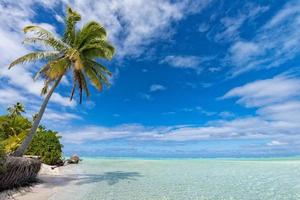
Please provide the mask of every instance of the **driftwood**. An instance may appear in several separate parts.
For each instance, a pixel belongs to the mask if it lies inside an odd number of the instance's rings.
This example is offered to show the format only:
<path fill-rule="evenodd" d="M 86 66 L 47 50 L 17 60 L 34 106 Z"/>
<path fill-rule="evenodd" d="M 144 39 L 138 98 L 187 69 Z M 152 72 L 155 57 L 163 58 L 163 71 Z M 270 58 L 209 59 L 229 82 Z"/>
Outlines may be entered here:
<path fill-rule="evenodd" d="M 75 155 L 73 155 L 70 157 L 71 158 L 66 161 L 70 164 L 78 164 L 80 160 L 79 156 Z"/>
<path fill-rule="evenodd" d="M 31 155 L 23 155 L 23 157 L 27 158 L 40 159 L 41 159 L 41 156 Z"/>
<path fill-rule="evenodd" d="M 12 157 L 10 156 L 6 158 L 5 165 L 5 171 L 1 173 L 0 174 L 0 191 L 7 189 L 18 187 L 30 184 L 36 180 L 37 173 L 39 172 L 41 166 L 41 162 L 37 159 L 18 157 Z"/>
<path fill-rule="evenodd" d="M 78 164 L 80 160 L 81 161 L 83 160 L 79 158 L 80 157 L 75 154 L 71 156 L 70 159 L 67 159 L 63 160 L 55 165 L 56 166 L 52 166 L 51 169 L 56 169 L 54 168 L 65 166 L 71 164 Z"/>

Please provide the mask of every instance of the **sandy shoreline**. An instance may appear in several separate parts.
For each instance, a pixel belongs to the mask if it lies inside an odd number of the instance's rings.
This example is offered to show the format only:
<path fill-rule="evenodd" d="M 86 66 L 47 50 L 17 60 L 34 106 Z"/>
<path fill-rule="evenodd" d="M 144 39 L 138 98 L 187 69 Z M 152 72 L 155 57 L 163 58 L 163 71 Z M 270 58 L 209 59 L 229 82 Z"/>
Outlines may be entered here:
<path fill-rule="evenodd" d="M 13 190 L 0 193 L 0 200 L 8 199 L 23 200 L 42 200 L 51 199 L 52 196 L 65 185 L 67 185 L 72 181 L 76 180 L 76 177 L 70 175 L 75 166 L 70 165 L 53 169 L 52 171 L 51 166 L 43 164 L 41 169 L 38 175 L 39 183 L 37 183 L 30 187 L 26 187 L 16 191 Z M 6 194 L 8 193 L 13 195 L 9 197 Z"/>

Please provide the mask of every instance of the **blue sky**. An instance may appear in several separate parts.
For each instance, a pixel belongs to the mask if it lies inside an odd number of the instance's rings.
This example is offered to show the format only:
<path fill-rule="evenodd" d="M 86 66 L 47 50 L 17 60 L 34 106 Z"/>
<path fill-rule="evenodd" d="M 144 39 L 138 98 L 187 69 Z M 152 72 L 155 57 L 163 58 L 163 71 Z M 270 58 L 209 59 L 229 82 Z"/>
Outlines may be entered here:
<path fill-rule="evenodd" d="M 81 155 L 114 156 L 187 157 L 204 157 L 291 156 L 300 154 L 300 75 L 299 71 L 300 57 L 300 1 L 222 1 L 212 0 L 192 1 L 126 0 L 104 1 L 78 0 L 47 0 L 42 2 L 35 0 L 23 0 L 16 2 L 1 0 L 0 5 L 0 49 L 1 55 L 0 66 L 0 112 L 4 113 L 7 106 L 17 101 L 23 102 L 28 110 L 26 115 L 30 116 L 37 111 L 42 100 L 39 94 L 43 84 L 42 80 L 32 82 L 32 75 L 42 63 L 23 65 L 8 71 L 7 66 L 13 59 L 30 51 L 33 47 L 22 45 L 23 36 L 22 29 L 25 25 L 36 24 L 46 28 L 58 35 L 62 34 L 64 29 L 63 22 L 65 7 L 69 5 L 82 14 L 82 21 L 78 27 L 90 20 L 96 20 L 106 27 L 110 39 L 118 51 L 112 62 L 101 61 L 113 72 L 112 86 L 99 93 L 91 86 L 92 96 L 81 105 L 76 101 L 69 102 L 71 77 L 67 76 L 52 98 L 42 123 L 60 132 L 66 154 L 77 153 Z"/>

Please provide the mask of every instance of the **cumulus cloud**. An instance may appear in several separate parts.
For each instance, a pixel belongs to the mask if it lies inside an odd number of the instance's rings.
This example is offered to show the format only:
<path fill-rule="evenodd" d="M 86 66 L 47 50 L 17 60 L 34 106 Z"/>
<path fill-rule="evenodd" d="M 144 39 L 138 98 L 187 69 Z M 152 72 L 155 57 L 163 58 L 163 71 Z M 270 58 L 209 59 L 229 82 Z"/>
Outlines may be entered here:
<path fill-rule="evenodd" d="M 164 86 L 159 84 L 153 84 L 152 86 L 151 84 L 149 91 L 152 92 L 165 90 L 168 89 Z"/>

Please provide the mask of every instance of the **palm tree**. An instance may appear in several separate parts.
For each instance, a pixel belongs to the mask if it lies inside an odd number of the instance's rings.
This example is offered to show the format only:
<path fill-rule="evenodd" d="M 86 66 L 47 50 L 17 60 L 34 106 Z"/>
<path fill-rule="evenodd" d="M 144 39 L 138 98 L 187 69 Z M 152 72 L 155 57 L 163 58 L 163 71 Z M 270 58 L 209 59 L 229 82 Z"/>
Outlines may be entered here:
<path fill-rule="evenodd" d="M 27 62 L 46 61 L 46 64 L 36 73 L 35 80 L 39 77 L 43 77 L 45 83 L 41 93 L 46 95 L 37 116 L 34 121 L 33 125 L 28 135 L 18 149 L 14 152 L 13 156 L 22 156 L 26 151 L 38 127 L 49 100 L 55 89 L 56 89 L 64 75 L 71 71 L 73 80 L 73 85 L 71 90 L 70 99 L 71 101 L 73 99 L 74 91 L 78 89 L 80 101 L 81 104 L 83 93 L 86 93 L 86 97 L 90 95 L 88 87 L 87 78 L 101 92 L 103 85 L 109 85 L 108 76 L 112 76 L 107 68 L 96 61 L 97 58 L 111 60 L 114 54 L 114 47 L 108 42 L 105 28 L 95 21 L 91 21 L 83 26 L 82 29 L 76 30 L 76 23 L 81 20 L 81 15 L 69 8 L 68 6 L 67 11 L 65 31 L 62 39 L 59 39 L 50 32 L 41 27 L 32 25 L 24 28 L 24 33 L 30 33 L 29 37 L 25 38 L 24 43 L 40 43 L 52 48 L 52 50 L 32 52 L 17 59 L 10 64 L 9 68 L 10 68 L 18 64 L 22 64 Z M 51 86 L 50 90 L 48 92 L 48 86 Z"/>
<path fill-rule="evenodd" d="M 23 104 L 22 104 L 19 102 L 16 103 L 16 104 L 12 106 L 7 108 L 8 113 L 9 111 L 9 116 L 13 118 L 15 118 L 17 116 L 22 115 L 20 114 L 25 112 L 25 108 L 24 108 Z"/>
<path fill-rule="evenodd" d="M 15 137 L 17 137 L 17 134 L 15 128 L 16 118 L 22 114 L 23 113 L 25 113 L 25 109 L 23 105 L 19 102 L 16 103 L 16 104 L 12 106 L 7 108 L 7 110 L 9 114 L 10 115 L 8 115 L 11 120 L 7 122 L 4 126 L 6 126 L 10 131 L 7 132 L 12 132 Z"/>

